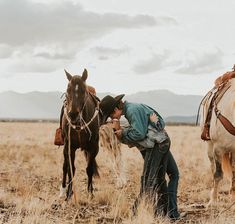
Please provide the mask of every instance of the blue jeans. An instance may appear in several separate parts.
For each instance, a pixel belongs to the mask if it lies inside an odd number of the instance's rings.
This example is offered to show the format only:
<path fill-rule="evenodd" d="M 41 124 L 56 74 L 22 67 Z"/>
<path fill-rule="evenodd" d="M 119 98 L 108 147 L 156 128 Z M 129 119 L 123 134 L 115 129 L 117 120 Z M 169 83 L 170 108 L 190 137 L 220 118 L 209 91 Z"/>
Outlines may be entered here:
<path fill-rule="evenodd" d="M 147 195 L 153 203 L 155 210 L 155 215 L 167 215 L 171 218 L 174 219 L 179 217 L 177 206 L 177 193 L 178 187 L 179 173 L 177 165 L 170 151 L 169 152 L 170 145 L 170 141 L 169 139 L 160 144 L 156 144 L 153 149 L 147 149 L 141 152 L 144 159 L 144 165 L 143 174 L 141 178 L 141 185 L 140 194 L 134 205 L 134 209 L 138 204 L 139 200 L 143 194 Z M 166 172 L 169 177 L 169 181 L 168 186 L 165 177 Z M 158 197 L 156 200 L 156 193 Z"/>
<path fill-rule="evenodd" d="M 167 155 L 167 167 L 166 172 L 169 178 L 168 189 L 168 216 L 171 218 L 179 218 L 180 215 L 178 211 L 177 204 L 177 195 L 178 187 L 179 175 L 179 171 L 176 163 L 170 151 L 169 151 Z"/>

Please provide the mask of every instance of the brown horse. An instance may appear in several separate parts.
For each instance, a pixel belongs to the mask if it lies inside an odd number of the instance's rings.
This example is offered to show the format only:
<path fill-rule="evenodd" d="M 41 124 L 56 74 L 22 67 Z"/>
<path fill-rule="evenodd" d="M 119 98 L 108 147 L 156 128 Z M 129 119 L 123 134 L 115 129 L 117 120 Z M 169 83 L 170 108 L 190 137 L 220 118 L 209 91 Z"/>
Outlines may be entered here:
<path fill-rule="evenodd" d="M 88 90 L 86 84 L 86 80 L 88 75 L 86 69 L 84 69 L 82 76 L 76 75 L 73 76 L 66 71 L 65 71 L 67 78 L 69 82 L 67 88 L 66 96 L 66 100 L 64 106 L 64 111 L 62 119 L 62 131 L 64 139 L 64 148 L 63 153 L 64 153 L 63 176 L 61 190 L 61 196 L 66 190 L 66 178 L 68 174 L 68 186 L 66 194 L 67 195 L 67 199 L 70 198 L 73 192 L 72 187 L 72 182 L 75 171 L 75 167 L 74 163 L 75 157 L 75 153 L 76 149 L 81 148 L 84 152 L 86 158 L 87 164 L 86 172 L 88 177 L 88 192 L 92 193 L 93 191 L 92 179 L 94 175 L 99 176 L 98 171 L 98 167 L 95 159 L 97 154 L 99 150 L 99 128 L 100 124 L 99 119 L 99 109 L 98 107 L 99 103 L 98 99 L 91 94 Z"/>

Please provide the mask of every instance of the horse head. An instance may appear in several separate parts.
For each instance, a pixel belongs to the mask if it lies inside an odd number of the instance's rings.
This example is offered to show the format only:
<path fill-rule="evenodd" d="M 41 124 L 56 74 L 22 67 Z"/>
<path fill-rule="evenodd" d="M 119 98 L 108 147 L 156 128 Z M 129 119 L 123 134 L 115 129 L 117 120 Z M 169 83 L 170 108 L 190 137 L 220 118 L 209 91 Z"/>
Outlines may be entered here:
<path fill-rule="evenodd" d="M 79 125 L 81 116 L 86 102 L 87 91 L 86 80 L 88 76 L 87 70 L 85 68 L 81 76 L 79 75 L 75 75 L 73 76 L 65 70 L 65 73 L 69 82 L 68 81 L 66 96 L 66 106 L 67 112 L 72 124 Z"/>

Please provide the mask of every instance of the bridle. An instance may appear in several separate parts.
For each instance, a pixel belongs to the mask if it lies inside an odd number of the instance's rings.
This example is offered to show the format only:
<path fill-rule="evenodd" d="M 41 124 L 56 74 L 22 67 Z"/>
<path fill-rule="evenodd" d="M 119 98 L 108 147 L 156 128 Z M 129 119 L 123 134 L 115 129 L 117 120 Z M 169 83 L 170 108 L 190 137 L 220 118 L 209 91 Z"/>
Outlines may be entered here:
<path fill-rule="evenodd" d="M 76 121 L 75 124 L 73 124 L 70 117 L 69 116 L 67 108 L 68 104 L 67 102 L 68 100 L 68 96 L 66 92 L 66 99 L 64 102 L 64 114 L 66 119 L 68 123 L 68 126 L 74 129 L 75 130 L 79 131 L 84 130 L 88 132 L 90 136 L 89 140 L 91 138 L 92 134 L 91 130 L 90 130 L 89 126 L 97 116 L 99 113 L 99 104 L 97 104 L 97 105 L 94 112 L 92 117 L 91 118 L 88 122 L 85 121 L 83 117 L 83 112 L 87 103 L 87 102 L 89 98 L 89 94 L 90 93 L 86 92 L 87 93 L 85 97 L 85 101 L 81 110 L 78 114 L 75 120 Z M 76 124 L 76 123 L 78 120 L 82 123 L 80 125 Z M 100 122 L 99 119 L 99 115 L 98 117 L 98 127 Z"/>

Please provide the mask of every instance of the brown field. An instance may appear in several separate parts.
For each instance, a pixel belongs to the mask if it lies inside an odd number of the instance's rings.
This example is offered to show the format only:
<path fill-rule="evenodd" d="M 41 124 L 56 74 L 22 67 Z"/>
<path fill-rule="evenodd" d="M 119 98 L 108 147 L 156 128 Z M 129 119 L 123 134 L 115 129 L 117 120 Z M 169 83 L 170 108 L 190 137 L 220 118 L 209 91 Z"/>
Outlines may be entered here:
<path fill-rule="evenodd" d="M 7 223 L 80 223 L 94 224 L 99 223 L 123 223 L 127 224 L 134 223 L 138 224 L 163 223 L 170 223 L 168 219 L 158 218 L 154 219 L 150 208 L 144 203 L 140 206 L 138 215 L 132 218 L 131 207 L 139 189 L 139 185 L 143 162 L 139 152 L 135 148 L 129 149 L 123 145 L 122 149 L 128 184 L 123 190 L 116 187 L 109 153 L 101 148 L 97 158 L 99 167 L 100 179 L 94 179 L 95 197 L 90 199 L 86 191 L 86 185 L 85 160 L 82 152 L 77 151 L 76 158 L 76 164 L 77 170 L 75 180 L 75 186 L 77 197 L 77 204 L 72 200 L 66 202 L 58 197 L 62 173 L 63 150 L 53 145 L 54 132 L 58 125 L 57 123 L 47 123 L 1 122 L 0 128 L 0 223 Z M 200 128 L 189 126 L 166 126 L 172 141 L 172 151 L 178 164 L 181 175 L 178 196 L 179 211 L 187 211 L 187 218 L 177 223 L 235 223 L 235 209 L 228 194 L 229 184 L 225 179 L 220 183 L 219 202 L 216 207 L 206 210 L 205 206 L 208 201 L 211 184 L 211 171 L 204 144 L 200 139 Z"/>

